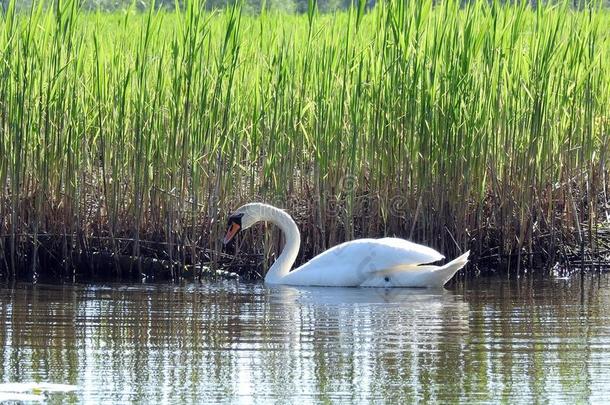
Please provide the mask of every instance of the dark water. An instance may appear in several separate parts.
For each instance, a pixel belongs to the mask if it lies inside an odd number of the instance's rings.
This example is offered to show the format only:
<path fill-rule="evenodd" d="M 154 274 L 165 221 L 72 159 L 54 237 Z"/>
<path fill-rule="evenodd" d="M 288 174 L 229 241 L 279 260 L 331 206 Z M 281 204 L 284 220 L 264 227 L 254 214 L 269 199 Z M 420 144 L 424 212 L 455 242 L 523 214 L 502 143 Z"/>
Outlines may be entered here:
<path fill-rule="evenodd" d="M 0 289 L 0 382 L 50 382 L 76 385 L 74 393 L 52 394 L 40 398 L 52 402 L 144 402 L 148 403 L 221 402 L 387 402 L 398 403 L 428 401 L 553 403 L 602 402 L 610 400 L 610 274 L 587 278 L 581 287 L 580 278 L 547 281 L 486 279 L 472 281 L 449 290 L 298 288 L 272 288 L 228 282 L 207 286 L 68 286 L 20 285 Z"/>

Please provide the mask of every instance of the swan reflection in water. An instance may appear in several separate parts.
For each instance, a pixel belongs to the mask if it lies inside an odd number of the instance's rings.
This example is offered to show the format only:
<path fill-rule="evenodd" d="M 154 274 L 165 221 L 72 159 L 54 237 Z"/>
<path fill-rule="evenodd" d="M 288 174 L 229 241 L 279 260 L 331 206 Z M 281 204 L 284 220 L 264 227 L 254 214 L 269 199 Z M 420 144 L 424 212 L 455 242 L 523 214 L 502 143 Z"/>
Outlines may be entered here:
<path fill-rule="evenodd" d="M 236 391 L 244 395 L 258 395 L 262 398 L 289 399 L 288 394 L 327 393 L 330 399 L 339 393 L 351 393 L 364 400 L 399 399 L 405 395 L 401 387 L 420 393 L 426 383 L 426 369 L 442 367 L 441 361 L 460 356 L 459 349 L 467 338 L 469 330 L 468 318 L 469 306 L 460 295 L 441 289 L 305 287 L 281 286 L 264 286 L 261 292 L 266 297 L 257 320 L 250 318 L 242 319 L 247 323 L 256 322 L 256 355 L 239 357 L 236 363 L 241 383 L 236 385 Z M 273 379 L 275 375 L 282 375 L 282 385 Z M 443 356 L 429 356 L 430 352 L 444 352 Z"/>
<path fill-rule="evenodd" d="M 331 334 L 365 335 L 381 342 L 393 340 L 403 340 L 404 336 L 409 336 L 409 341 L 416 345 L 424 341 L 429 345 L 446 337 L 469 332 L 468 323 L 469 306 L 460 296 L 448 290 L 442 289 L 374 288 L 308 287 L 275 286 L 266 288 L 270 307 L 268 312 L 277 315 L 275 327 L 283 323 L 286 328 L 285 333 L 296 332 L 299 339 L 305 335 L 318 333 L 326 329 Z M 333 344 L 330 336 L 326 344 Z M 383 347 L 377 347 L 372 351 L 379 351 Z"/>
<path fill-rule="evenodd" d="M 441 288 L 379 288 L 357 287 L 325 287 L 303 286 L 278 286 L 265 287 L 272 300 L 280 300 L 286 304 L 293 302 L 301 304 L 322 305 L 337 305 L 356 304 L 369 305 L 386 303 L 387 304 L 414 305 L 428 304 L 439 305 L 459 300 L 459 296 L 455 295 L 452 291 Z"/>

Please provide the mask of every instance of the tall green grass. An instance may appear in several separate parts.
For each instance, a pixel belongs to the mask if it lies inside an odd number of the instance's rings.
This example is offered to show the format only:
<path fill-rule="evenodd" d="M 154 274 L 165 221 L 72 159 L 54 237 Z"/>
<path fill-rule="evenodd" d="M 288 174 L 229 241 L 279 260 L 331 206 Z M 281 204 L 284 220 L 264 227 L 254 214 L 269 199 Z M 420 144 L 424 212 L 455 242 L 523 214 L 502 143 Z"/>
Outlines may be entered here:
<path fill-rule="evenodd" d="M 15 12 L 14 0 L 0 19 L 0 269 L 13 274 L 53 262 L 69 271 L 74 261 L 89 262 L 96 252 L 111 252 L 114 258 L 156 256 L 183 265 L 217 258 L 226 213 L 247 201 L 264 200 L 286 208 L 297 218 L 303 232 L 303 256 L 310 256 L 346 239 L 366 236 L 397 235 L 436 247 L 449 256 L 469 247 L 480 257 L 537 252 L 552 262 L 565 243 L 597 246 L 594 229 L 608 219 L 607 161 L 610 118 L 610 13 L 602 8 L 571 9 L 568 4 L 530 8 L 526 3 L 506 4 L 497 1 L 381 2 L 368 14 L 357 4 L 347 12 L 319 15 L 312 0 L 307 15 L 289 15 L 273 12 L 246 16 L 238 6 L 214 13 L 206 12 L 202 1 L 192 0 L 173 12 L 151 9 L 147 12 L 82 13 L 74 0 L 38 3 L 27 14 Z"/>

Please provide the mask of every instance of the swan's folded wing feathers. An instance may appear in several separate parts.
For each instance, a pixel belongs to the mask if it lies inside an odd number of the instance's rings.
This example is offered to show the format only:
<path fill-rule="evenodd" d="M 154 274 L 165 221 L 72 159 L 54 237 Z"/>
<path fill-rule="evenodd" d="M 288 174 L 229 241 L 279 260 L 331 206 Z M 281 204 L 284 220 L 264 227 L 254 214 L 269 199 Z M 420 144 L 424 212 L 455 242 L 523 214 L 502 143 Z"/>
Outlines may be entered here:
<path fill-rule="evenodd" d="M 401 262 L 400 264 L 424 264 L 431 263 L 442 260 L 446 257 L 432 248 L 405 240 L 404 239 L 387 237 L 387 238 L 376 239 L 381 243 L 391 248 L 397 249 L 403 255 L 407 256 L 414 261 L 410 263 Z"/>
<path fill-rule="evenodd" d="M 341 280 L 346 285 L 359 285 L 367 279 L 371 274 L 401 266 L 425 264 L 435 262 L 445 257 L 433 249 L 398 238 L 383 238 L 381 239 L 362 239 L 346 242 L 336 246 L 320 254 L 304 265 L 290 273 L 287 277 L 287 281 L 300 282 L 300 278 L 306 274 L 308 279 L 320 277 L 327 284 L 333 285 L 335 277 L 338 284 Z"/>

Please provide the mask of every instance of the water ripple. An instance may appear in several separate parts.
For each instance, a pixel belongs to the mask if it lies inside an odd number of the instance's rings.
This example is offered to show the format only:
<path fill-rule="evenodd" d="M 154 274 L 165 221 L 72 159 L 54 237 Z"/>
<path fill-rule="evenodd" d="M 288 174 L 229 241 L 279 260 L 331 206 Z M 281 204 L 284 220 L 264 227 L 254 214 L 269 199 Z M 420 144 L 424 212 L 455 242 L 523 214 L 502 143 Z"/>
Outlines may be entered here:
<path fill-rule="evenodd" d="M 20 285 L 0 289 L 0 315 L 4 326 L 0 331 L 0 382 L 42 382 L 71 384 L 79 388 L 75 392 L 45 396 L 49 402 L 79 401 L 90 402 L 266 402 L 274 400 L 281 402 L 418 402 L 562 402 L 601 401 L 610 395 L 610 276 L 586 279 L 584 287 L 575 282 L 537 281 L 475 280 L 449 290 L 311 288 L 273 287 L 224 283 L 213 285 L 157 286 L 43 286 Z"/>

